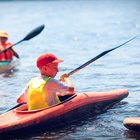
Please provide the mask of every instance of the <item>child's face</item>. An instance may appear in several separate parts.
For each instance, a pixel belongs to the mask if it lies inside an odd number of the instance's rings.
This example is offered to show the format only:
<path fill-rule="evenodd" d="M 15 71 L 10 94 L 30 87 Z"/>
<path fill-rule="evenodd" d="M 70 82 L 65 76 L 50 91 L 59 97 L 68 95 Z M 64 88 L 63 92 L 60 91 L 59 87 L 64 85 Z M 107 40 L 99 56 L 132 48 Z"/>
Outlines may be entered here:
<path fill-rule="evenodd" d="M 7 39 L 6 37 L 0 37 L 0 42 L 2 43 L 6 43 Z"/>
<path fill-rule="evenodd" d="M 52 63 L 46 66 L 46 74 L 51 77 L 55 77 L 58 71 L 58 63 Z"/>

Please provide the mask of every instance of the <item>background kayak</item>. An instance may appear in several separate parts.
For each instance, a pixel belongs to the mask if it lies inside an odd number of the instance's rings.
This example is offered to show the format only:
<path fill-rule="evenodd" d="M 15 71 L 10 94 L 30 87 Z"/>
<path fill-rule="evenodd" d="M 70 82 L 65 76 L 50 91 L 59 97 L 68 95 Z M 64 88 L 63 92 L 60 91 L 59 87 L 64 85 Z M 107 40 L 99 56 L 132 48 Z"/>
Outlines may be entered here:
<path fill-rule="evenodd" d="M 139 131 L 140 133 L 140 117 L 128 117 L 130 118 L 125 118 L 123 121 L 124 126 L 128 129 L 135 131 Z"/>
<path fill-rule="evenodd" d="M 17 67 L 20 63 L 19 59 L 15 59 L 17 60 L 13 60 L 10 62 L 6 63 L 0 62 L 0 74 L 12 72 L 13 69 L 14 71 L 15 67 Z"/>

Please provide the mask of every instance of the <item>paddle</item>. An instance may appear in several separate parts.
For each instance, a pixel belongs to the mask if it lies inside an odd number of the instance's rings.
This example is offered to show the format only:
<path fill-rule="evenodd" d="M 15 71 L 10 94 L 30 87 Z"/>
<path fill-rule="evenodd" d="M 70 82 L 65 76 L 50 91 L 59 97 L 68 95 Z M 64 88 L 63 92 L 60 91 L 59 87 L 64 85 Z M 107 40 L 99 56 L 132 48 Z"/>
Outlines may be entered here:
<path fill-rule="evenodd" d="M 135 36 L 125 42 L 118 46 L 111 49 L 105 51 L 101 53 L 95 57 L 85 63 L 72 71 L 67 74 L 68 76 L 68 77 L 72 75 L 80 70 L 93 62 L 97 60 L 106 54 L 124 45 L 133 40 L 140 35 L 140 34 L 139 34 Z M 8 111 L 13 109 L 23 104 L 24 103 L 19 103 L 21 104 L 16 105 L 10 109 Z"/>
<path fill-rule="evenodd" d="M 1 53 L 16 45 L 24 41 L 30 40 L 31 39 L 38 35 L 40 33 L 42 33 L 40 32 L 44 29 L 45 25 L 40 25 L 40 26 L 36 28 L 26 35 L 23 39 L 16 43 L 12 45 L 7 48 L 3 49 L 5 50 L 0 51 L 0 53 Z"/>
<path fill-rule="evenodd" d="M 72 75 L 85 67 L 93 62 L 97 60 L 108 53 L 124 45 L 133 40 L 140 35 L 140 34 L 139 34 L 135 36 L 123 43 L 118 46 L 115 47 L 111 49 L 105 51 L 101 53 L 95 57 L 83 64 L 72 71 L 67 74 L 68 76 L 68 77 Z"/>
<path fill-rule="evenodd" d="M 20 103 L 11 108 L 4 112 L 7 112 L 20 106 L 26 103 Z"/>

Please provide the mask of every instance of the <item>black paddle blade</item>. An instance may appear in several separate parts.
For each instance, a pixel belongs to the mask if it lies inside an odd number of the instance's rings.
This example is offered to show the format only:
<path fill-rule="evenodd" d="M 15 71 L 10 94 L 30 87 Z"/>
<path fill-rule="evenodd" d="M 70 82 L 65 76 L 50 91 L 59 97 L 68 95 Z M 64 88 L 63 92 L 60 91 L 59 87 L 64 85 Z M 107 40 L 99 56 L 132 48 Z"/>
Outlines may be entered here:
<path fill-rule="evenodd" d="M 12 45 L 7 48 L 6 48 L 1 51 L 0 50 L 0 54 L 5 51 L 14 46 L 24 41 L 30 40 L 31 39 L 36 36 L 44 29 L 45 25 L 40 25 L 40 26 L 36 28 L 29 33 L 24 37 L 25 38 L 16 43 Z"/>
<path fill-rule="evenodd" d="M 21 41 L 26 41 L 31 39 L 36 36 L 40 33 L 42 33 L 40 32 L 44 29 L 45 25 L 40 25 L 40 26 L 36 28 L 26 35 L 24 39 Z"/>

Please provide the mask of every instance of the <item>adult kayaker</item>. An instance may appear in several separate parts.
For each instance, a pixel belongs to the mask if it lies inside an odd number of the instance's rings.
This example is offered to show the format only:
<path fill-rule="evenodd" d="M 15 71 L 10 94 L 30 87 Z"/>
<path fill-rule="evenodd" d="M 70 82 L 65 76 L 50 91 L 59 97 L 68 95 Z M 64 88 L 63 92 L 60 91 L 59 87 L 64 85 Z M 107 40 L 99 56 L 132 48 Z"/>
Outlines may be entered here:
<path fill-rule="evenodd" d="M 17 100 L 18 103 L 23 103 L 23 102 L 27 103 L 28 107 L 28 110 L 34 110 L 44 108 L 60 103 L 60 101 L 56 93 L 58 93 L 62 95 L 66 95 L 69 92 L 74 92 L 74 87 L 71 81 L 68 77 L 67 74 L 64 74 L 60 76 L 60 81 L 55 79 L 54 78 L 58 72 L 58 63 L 60 63 L 64 61 L 60 59 L 59 59 L 54 55 L 50 53 L 46 53 L 38 57 L 36 64 L 40 72 L 39 76 L 35 77 L 36 78 L 31 79 L 25 88 L 22 92 L 20 97 Z M 61 82 L 65 82 L 66 84 L 66 85 L 63 83 Z"/>
<path fill-rule="evenodd" d="M 10 48 L 5 51 L 1 53 L 0 54 L 0 61 L 11 61 L 12 60 L 14 56 L 18 58 L 19 58 L 19 55 L 15 52 L 13 48 Z M 0 51 L 4 50 L 6 48 L 10 47 L 12 44 L 10 42 L 6 42 L 8 41 L 8 36 L 7 32 L 3 31 L 0 31 Z"/>

